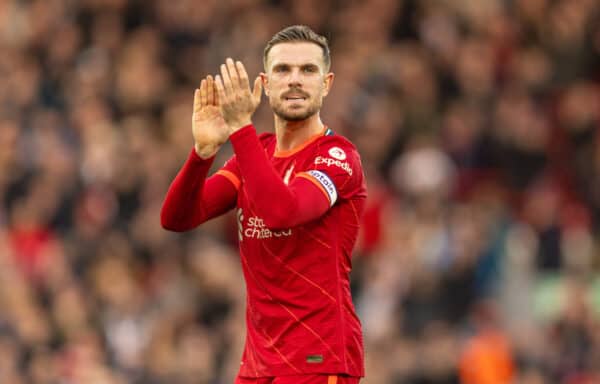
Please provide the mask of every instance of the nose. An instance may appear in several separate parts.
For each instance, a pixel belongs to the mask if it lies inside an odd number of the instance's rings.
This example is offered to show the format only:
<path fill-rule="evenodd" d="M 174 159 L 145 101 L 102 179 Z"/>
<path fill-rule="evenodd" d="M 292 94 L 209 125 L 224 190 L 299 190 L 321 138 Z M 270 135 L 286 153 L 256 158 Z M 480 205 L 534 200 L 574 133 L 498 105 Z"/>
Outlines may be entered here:
<path fill-rule="evenodd" d="M 288 86 L 292 87 L 293 86 L 301 86 L 302 84 L 300 69 L 294 68 L 290 73 L 288 81 Z"/>

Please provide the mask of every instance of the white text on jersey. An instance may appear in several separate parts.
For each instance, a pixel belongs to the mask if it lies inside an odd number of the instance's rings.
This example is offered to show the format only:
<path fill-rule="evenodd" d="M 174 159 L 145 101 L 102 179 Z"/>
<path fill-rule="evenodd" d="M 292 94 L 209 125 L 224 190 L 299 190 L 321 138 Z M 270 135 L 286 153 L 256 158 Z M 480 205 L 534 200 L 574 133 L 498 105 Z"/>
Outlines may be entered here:
<path fill-rule="evenodd" d="M 329 167 L 331 166 L 335 166 L 339 167 L 345 171 L 351 176 L 352 176 L 353 172 L 348 162 L 343 162 L 339 160 L 336 160 L 332 158 L 328 158 L 320 156 L 319 156 L 315 158 L 314 164 L 317 165 L 325 164 Z"/>

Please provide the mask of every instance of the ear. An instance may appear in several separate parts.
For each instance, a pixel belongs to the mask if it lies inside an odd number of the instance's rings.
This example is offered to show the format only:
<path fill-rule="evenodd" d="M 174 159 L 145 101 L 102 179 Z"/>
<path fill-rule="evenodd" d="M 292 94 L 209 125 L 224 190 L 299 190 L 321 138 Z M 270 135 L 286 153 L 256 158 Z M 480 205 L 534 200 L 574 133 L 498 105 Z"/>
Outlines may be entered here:
<path fill-rule="evenodd" d="M 269 89 L 268 77 L 266 73 L 262 72 L 259 75 L 262 81 L 263 89 L 266 96 L 268 97 L 269 95 L 270 90 Z"/>
<path fill-rule="evenodd" d="M 333 84 L 334 79 L 335 77 L 334 73 L 330 72 L 324 76 L 323 85 L 323 97 L 327 96 Z"/>

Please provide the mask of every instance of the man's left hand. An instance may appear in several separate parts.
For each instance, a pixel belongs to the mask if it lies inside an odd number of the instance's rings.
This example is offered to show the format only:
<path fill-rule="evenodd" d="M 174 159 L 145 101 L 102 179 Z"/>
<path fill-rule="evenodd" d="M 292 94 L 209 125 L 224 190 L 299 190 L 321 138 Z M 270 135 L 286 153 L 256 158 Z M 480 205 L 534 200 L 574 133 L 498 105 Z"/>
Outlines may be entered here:
<path fill-rule="evenodd" d="M 231 129 L 234 132 L 247 125 L 251 124 L 251 117 L 260 103 L 262 88 L 262 83 L 260 77 L 255 78 L 252 93 L 250 90 L 248 76 L 243 64 L 239 61 L 235 62 L 229 57 L 224 64 L 221 65 L 221 76 L 217 75 L 215 79 L 215 84 L 217 89 L 221 111 L 224 119 Z"/>

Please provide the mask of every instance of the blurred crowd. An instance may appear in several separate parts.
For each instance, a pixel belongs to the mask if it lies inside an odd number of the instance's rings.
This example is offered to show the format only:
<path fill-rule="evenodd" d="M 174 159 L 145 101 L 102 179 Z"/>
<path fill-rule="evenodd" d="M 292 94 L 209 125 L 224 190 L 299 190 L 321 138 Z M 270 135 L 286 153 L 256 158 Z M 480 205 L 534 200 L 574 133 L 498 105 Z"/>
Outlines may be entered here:
<path fill-rule="evenodd" d="M 330 39 L 335 83 L 322 112 L 323 122 L 358 145 L 368 182 L 369 201 L 351 275 L 354 299 L 365 333 L 367 384 L 487 384 L 600 384 L 600 3 L 594 0 L 349 0 L 0 0 L 0 384 L 226 384 L 234 382 L 244 339 L 244 286 L 236 249 L 235 220 L 227 215 L 184 235 L 160 229 L 159 212 L 167 187 L 192 148 L 191 111 L 194 88 L 228 56 L 244 61 L 251 77 L 262 70 L 262 48 L 273 34 L 289 24 L 307 24 Z M 272 115 L 265 99 L 253 119 L 260 132 L 273 130 Z M 218 156 L 216 167 L 232 153 L 227 147 Z"/>

